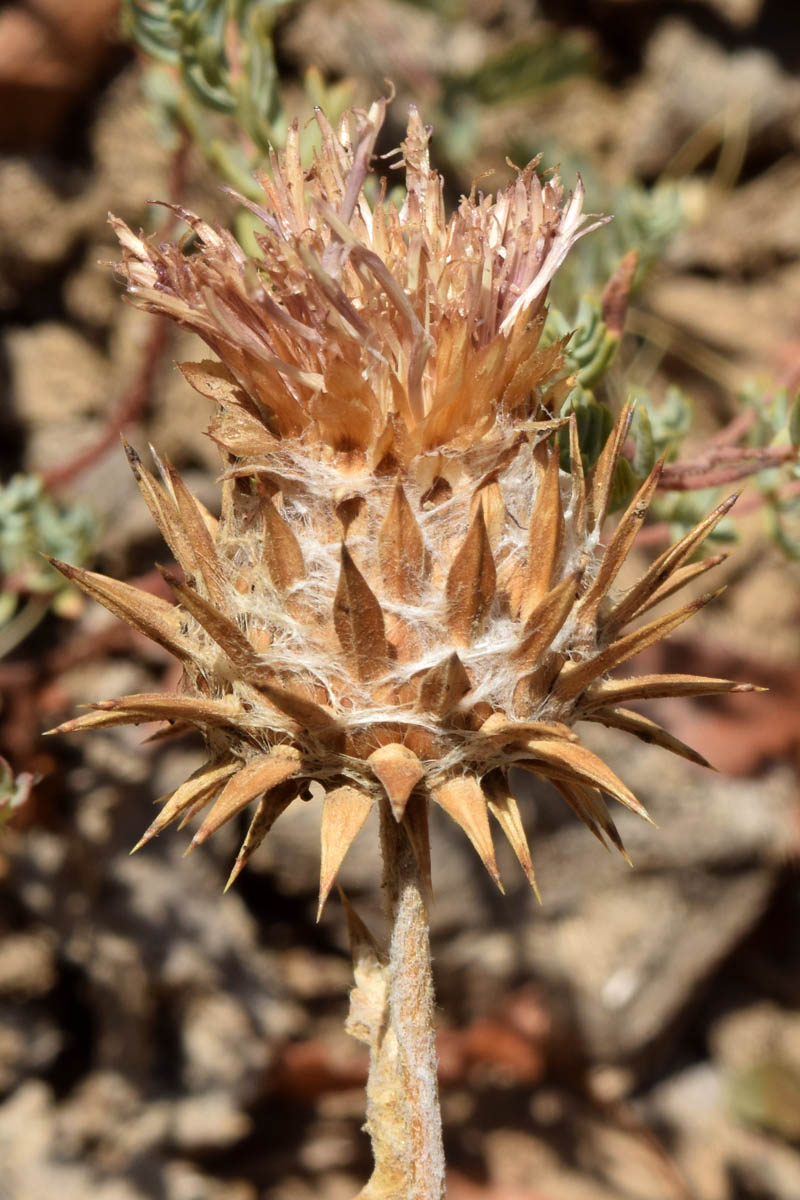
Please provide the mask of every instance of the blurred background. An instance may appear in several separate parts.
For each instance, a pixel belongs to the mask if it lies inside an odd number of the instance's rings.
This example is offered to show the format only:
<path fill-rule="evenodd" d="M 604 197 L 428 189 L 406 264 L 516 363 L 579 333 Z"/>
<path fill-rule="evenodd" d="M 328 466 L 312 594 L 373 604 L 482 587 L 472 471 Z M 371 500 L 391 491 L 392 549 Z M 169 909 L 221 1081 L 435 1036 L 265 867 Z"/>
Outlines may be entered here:
<path fill-rule="evenodd" d="M 717 775 L 603 729 L 590 736 L 659 822 L 655 830 L 624 811 L 618 822 L 636 869 L 604 853 L 546 788 L 525 794 L 524 809 L 545 906 L 538 907 L 514 862 L 503 862 L 507 897 L 498 896 L 465 840 L 443 821 L 434 831 L 434 958 L 439 1004 L 441 1079 L 451 1200 L 797 1200 L 800 1195 L 800 474 L 794 460 L 800 418 L 800 15 L 780 0 L 304 0 L 126 0 L 7 0 L 0 8 L 0 868 L 0 1197 L 4 1200 L 350 1200 L 369 1173 L 362 1048 L 342 1033 L 351 971 L 339 901 L 315 924 L 319 828 L 313 805 L 290 807 L 232 893 L 220 896 L 237 841 L 230 825 L 184 860 L 187 838 L 169 832 L 130 859 L 153 805 L 202 759 L 190 738 L 142 743 L 150 727 L 43 741 L 40 734 L 92 699 L 177 685 L 172 660 L 57 580 L 40 550 L 159 591 L 154 561 L 169 561 L 124 462 L 118 434 L 170 456 L 206 504 L 216 505 L 218 458 L 203 431 L 209 415 L 173 365 L 202 353 L 191 337 L 120 302 L 107 211 L 164 238 L 184 232 L 163 199 L 202 211 L 251 238 L 247 216 L 221 185 L 253 195 L 252 167 L 320 102 L 331 116 L 395 87 L 383 152 L 400 142 L 410 101 L 435 128 L 432 153 L 452 203 L 474 184 L 493 191 L 537 153 L 571 185 L 581 172 L 590 212 L 615 213 L 615 221 L 580 244 L 554 289 L 547 337 L 577 328 L 569 349 L 586 458 L 594 456 L 611 412 L 631 393 L 640 399 L 627 491 L 660 449 L 670 453 L 667 481 L 635 556 L 640 566 L 742 479 L 745 492 L 713 549 L 733 551 L 716 573 L 726 595 L 635 666 L 744 679 L 770 688 L 766 695 L 663 703 L 649 713 L 709 758 Z M 346 859 L 341 881 L 369 925 L 380 930 L 376 832 L 368 826 Z M 602 291 L 630 250 L 639 252 L 624 337 Z"/>

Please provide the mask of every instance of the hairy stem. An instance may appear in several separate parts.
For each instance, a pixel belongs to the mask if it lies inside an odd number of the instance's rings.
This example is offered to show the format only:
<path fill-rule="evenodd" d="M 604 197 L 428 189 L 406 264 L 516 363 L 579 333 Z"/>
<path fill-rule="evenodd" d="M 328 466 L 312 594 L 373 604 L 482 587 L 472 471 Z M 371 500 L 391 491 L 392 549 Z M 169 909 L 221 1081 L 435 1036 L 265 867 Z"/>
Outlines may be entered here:
<path fill-rule="evenodd" d="M 396 821 L 385 799 L 381 808 L 381 831 L 386 901 L 391 927 L 389 970 L 389 1021 L 397 1036 L 400 1054 L 400 1081 L 406 1113 L 409 1171 L 407 1195 L 415 1200 L 439 1200 L 444 1194 L 444 1159 L 437 1079 L 437 1062 L 434 1027 L 434 993 L 432 976 L 428 917 L 420 872 L 405 830 Z"/>
<path fill-rule="evenodd" d="M 437 1082 L 437 1063 L 433 1023 L 434 1003 L 427 914 L 422 880 L 405 829 L 396 822 L 387 800 L 381 803 L 381 837 L 384 866 L 384 892 L 390 927 L 389 961 L 374 956 L 370 973 L 363 945 L 356 957 L 356 987 L 351 1008 L 350 1029 L 370 1045 L 370 1066 L 367 1090 L 367 1129 L 372 1140 L 375 1169 L 358 1200 L 441 1200 L 445 1193 L 442 1135 Z M 370 1019 L 365 1020 L 367 1005 L 361 1007 L 360 1033 L 353 1027 L 358 997 L 364 1001 L 370 994 Z"/>

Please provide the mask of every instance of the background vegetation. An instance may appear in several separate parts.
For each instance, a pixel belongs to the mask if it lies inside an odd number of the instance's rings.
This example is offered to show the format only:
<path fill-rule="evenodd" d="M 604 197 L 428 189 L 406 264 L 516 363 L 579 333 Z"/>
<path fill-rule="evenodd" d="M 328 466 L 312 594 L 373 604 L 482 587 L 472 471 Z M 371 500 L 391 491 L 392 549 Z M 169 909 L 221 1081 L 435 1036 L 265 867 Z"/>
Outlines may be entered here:
<path fill-rule="evenodd" d="M 544 910 L 520 888 L 500 904 L 446 825 L 436 831 L 434 949 L 441 1007 L 442 1080 L 453 1200 L 796 1200 L 800 1163 L 800 1029 L 797 769 L 800 764 L 800 476 L 798 470 L 800 355 L 800 32 L 772 0 L 700 0 L 695 4 L 345 0 L 126 0 L 49 1 L 0 11 L 0 466 L 0 806 L 0 1192 L 37 1199 L 51 1193 L 112 1200 L 349 1199 L 366 1172 L 367 1144 L 359 1129 L 365 1062 L 339 1031 L 350 975 L 341 916 L 332 903 L 320 928 L 313 925 L 318 861 L 316 816 L 292 809 L 234 893 L 219 899 L 235 840 L 222 838 L 182 862 L 180 840 L 167 836 L 134 860 L 127 858 L 154 801 L 190 769 L 198 751 L 188 740 L 141 743 L 141 733 L 110 731 L 82 744 L 39 737 L 86 699 L 169 685 L 167 659 L 64 588 L 39 558 L 40 550 L 160 589 L 152 563 L 165 557 L 125 471 L 117 435 L 168 454 L 210 502 L 217 463 L 203 413 L 172 365 L 196 353 L 192 340 L 123 305 L 106 261 L 116 256 L 106 211 L 166 238 L 184 233 L 172 210 L 147 204 L 160 198 L 214 215 L 249 242 L 249 216 L 219 185 L 257 196 L 253 175 L 297 115 L 311 156 L 313 104 L 335 114 L 392 86 L 397 91 L 383 154 L 399 141 L 409 101 L 435 126 L 433 157 L 446 176 L 451 203 L 474 184 L 489 191 L 537 153 L 570 184 L 580 171 L 591 211 L 614 213 L 614 221 L 581 243 L 553 293 L 547 337 L 567 334 L 584 456 L 595 458 L 612 414 L 629 393 L 640 398 L 635 434 L 617 482 L 620 503 L 664 449 L 670 462 L 639 556 L 651 554 L 744 479 L 734 519 L 721 526 L 728 593 L 644 669 L 690 669 L 769 685 L 769 696 L 677 705 L 655 715 L 713 760 L 723 776 L 611 743 L 612 762 L 654 812 L 660 831 L 620 822 L 637 870 L 597 858 L 589 837 L 538 791 L 527 806 Z M 347 860 L 344 882 L 366 914 L 378 913 L 368 839 Z"/>

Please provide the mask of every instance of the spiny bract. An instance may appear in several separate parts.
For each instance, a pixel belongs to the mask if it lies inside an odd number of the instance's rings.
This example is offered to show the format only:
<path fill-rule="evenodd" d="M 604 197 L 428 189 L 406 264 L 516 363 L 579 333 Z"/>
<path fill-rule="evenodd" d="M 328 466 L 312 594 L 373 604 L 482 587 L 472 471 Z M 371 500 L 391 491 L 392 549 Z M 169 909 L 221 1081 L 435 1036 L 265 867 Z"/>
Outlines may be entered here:
<path fill-rule="evenodd" d="M 625 631 L 630 623 L 719 559 L 685 565 L 730 505 L 724 504 L 668 551 L 620 598 L 609 594 L 659 480 L 656 466 L 604 545 L 599 540 L 631 415 L 625 408 L 593 472 L 585 479 L 572 417 L 570 473 L 561 470 L 553 434 L 568 422 L 550 418 L 564 402 L 562 344 L 539 348 L 547 286 L 574 241 L 586 232 L 580 183 L 566 200 L 557 176 L 542 184 L 532 163 L 498 197 L 471 196 L 446 219 L 441 178 L 428 166 L 428 132 L 413 109 L 401 153 L 407 196 L 398 210 L 369 172 L 385 103 L 366 112 L 351 112 L 335 132 L 318 113 L 322 147 L 306 173 L 300 162 L 296 127 L 283 154 L 260 177 L 265 205 L 248 205 L 259 221 L 259 256 L 248 257 L 230 234 L 178 209 L 195 234 L 194 253 L 144 240 L 115 219 L 129 294 L 137 304 L 199 333 L 218 358 L 181 367 L 191 386 L 219 405 L 210 430 L 225 463 L 220 520 L 200 506 L 170 464 L 160 464 L 160 483 L 127 451 L 143 496 L 185 578 L 167 576 L 178 604 L 61 563 L 61 570 L 111 611 L 176 655 L 185 669 L 181 694 L 132 695 L 97 704 L 61 732 L 159 720 L 202 730 L 209 760 L 169 797 L 141 841 L 211 805 L 192 842 L 198 844 L 255 802 L 231 882 L 290 801 L 322 785 L 321 907 L 349 846 L 381 795 L 405 828 L 425 878 L 429 877 L 428 805 L 435 801 L 460 825 L 499 885 L 488 815 L 494 815 L 536 888 L 524 827 L 506 775 L 513 765 L 550 780 L 591 831 L 622 848 L 603 795 L 647 815 L 626 786 L 572 731 L 579 720 L 603 722 L 700 762 L 699 756 L 625 703 L 642 699 L 741 690 L 729 681 L 678 675 L 610 678 L 610 672 L 680 624 L 710 597 Z"/>

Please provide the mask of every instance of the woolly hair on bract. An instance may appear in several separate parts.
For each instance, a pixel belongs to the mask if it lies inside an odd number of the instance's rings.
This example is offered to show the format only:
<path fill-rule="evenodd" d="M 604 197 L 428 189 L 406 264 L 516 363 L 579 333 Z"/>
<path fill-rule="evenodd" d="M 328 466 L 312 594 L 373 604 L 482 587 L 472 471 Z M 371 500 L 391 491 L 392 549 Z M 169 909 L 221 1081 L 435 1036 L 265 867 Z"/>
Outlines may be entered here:
<path fill-rule="evenodd" d="M 320 910 L 349 848 L 381 795 L 406 831 L 424 879 L 430 878 L 428 807 L 436 803 L 461 827 L 499 887 L 490 816 L 508 839 L 533 889 L 537 884 L 522 819 L 507 774 L 520 767 L 550 782 L 597 838 L 623 848 L 606 799 L 647 815 L 627 786 L 577 735 L 581 721 L 601 722 L 700 763 L 700 756 L 627 704 L 650 698 L 748 690 L 730 681 L 682 675 L 612 676 L 612 672 L 690 617 L 711 595 L 651 619 L 648 610 L 720 561 L 691 558 L 733 501 L 727 501 L 658 558 L 625 593 L 615 593 L 615 580 L 647 513 L 662 467 L 658 464 L 603 542 L 614 476 L 630 428 L 631 408 L 626 405 L 594 469 L 584 475 L 574 417 L 553 419 L 565 399 L 561 344 L 540 346 L 548 285 L 575 241 L 601 223 L 583 218 L 581 181 L 568 197 L 555 174 L 542 182 L 533 162 L 495 196 L 464 196 L 452 216 L 445 215 L 442 178 L 429 166 L 428 131 L 413 108 L 400 154 L 407 194 L 400 209 L 389 201 L 371 163 L 386 104 L 379 100 L 367 112 L 352 111 L 335 131 L 318 112 L 321 147 L 308 171 L 300 163 L 297 129 L 259 177 L 264 203 L 244 201 L 256 218 L 258 255 L 248 256 L 228 231 L 178 209 L 194 234 L 194 251 L 144 238 L 112 218 L 124 254 L 120 270 L 132 302 L 198 333 L 216 357 L 181 367 L 190 386 L 217 406 L 210 430 L 224 461 L 220 519 L 202 507 L 168 461 L 151 476 L 132 447 L 127 453 L 142 495 L 181 572 L 165 572 L 175 604 L 80 568 L 55 564 L 91 596 L 179 659 L 184 671 L 180 693 L 131 695 L 91 705 L 91 711 L 58 727 L 61 733 L 160 720 L 202 731 L 207 762 L 169 796 L 140 842 L 204 812 L 191 844 L 199 844 L 247 809 L 253 813 L 228 883 L 232 882 L 283 811 L 313 783 L 322 787 Z M 569 424 L 569 469 L 563 471 L 554 435 Z"/>

